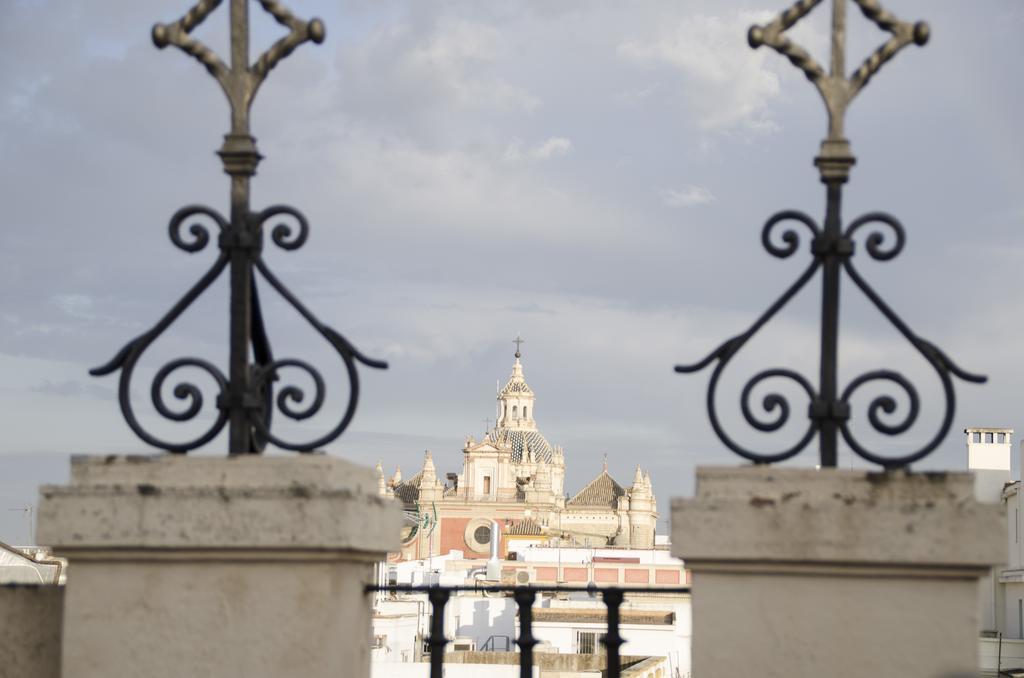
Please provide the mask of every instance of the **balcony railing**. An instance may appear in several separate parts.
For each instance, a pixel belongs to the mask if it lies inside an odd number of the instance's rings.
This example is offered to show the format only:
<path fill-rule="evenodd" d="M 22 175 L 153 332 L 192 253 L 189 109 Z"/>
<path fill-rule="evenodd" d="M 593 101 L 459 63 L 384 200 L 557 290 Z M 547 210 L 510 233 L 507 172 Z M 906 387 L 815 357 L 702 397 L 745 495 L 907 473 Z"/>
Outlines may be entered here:
<path fill-rule="evenodd" d="M 628 593 L 661 594 L 690 594 L 690 587 L 608 587 L 559 585 L 555 586 L 456 586 L 391 584 L 380 586 L 366 586 L 366 593 L 418 593 L 426 595 L 431 605 L 430 637 L 425 642 L 430 651 L 430 678 L 442 678 L 445 650 L 449 642 L 445 635 L 444 610 L 453 593 L 464 592 L 489 593 L 511 593 L 518 609 L 519 623 L 519 635 L 515 642 L 519 649 L 520 678 L 532 678 L 534 665 L 533 647 L 540 642 L 533 635 L 533 606 L 539 593 L 587 593 L 593 596 L 600 595 L 607 609 L 606 633 L 600 639 L 607 655 L 607 667 L 605 675 L 609 678 L 619 678 L 622 674 L 620 648 L 626 641 L 620 634 L 620 609 Z"/>

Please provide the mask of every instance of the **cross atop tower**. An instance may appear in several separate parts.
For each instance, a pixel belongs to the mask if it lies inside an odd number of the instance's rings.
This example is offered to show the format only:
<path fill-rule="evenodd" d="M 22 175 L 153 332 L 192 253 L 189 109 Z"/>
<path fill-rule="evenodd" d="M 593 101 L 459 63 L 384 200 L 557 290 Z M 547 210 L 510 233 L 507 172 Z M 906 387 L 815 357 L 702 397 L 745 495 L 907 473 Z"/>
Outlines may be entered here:
<path fill-rule="evenodd" d="M 521 357 L 521 344 L 526 342 L 517 334 L 517 336 L 512 343 L 516 344 L 516 349 L 515 356 L 517 359 Z"/>

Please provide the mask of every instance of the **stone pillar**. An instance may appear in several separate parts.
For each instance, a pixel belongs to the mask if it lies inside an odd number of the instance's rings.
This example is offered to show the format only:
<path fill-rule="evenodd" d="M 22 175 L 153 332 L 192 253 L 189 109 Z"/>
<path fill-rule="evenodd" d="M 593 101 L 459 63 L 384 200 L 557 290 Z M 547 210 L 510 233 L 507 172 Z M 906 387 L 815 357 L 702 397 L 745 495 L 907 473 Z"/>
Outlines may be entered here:
<path fill-rule="evenodd" d="M 967 473 L 901 473 L 744 467 L 698 469 L 696 498 L 672 501 L 673 555 L 683 558 L 693 574 L 693 662 L 695 678 L 756 674 L 765 677 L 826 676 L 833 678 L 937 678 L 955 675 L 978 675 L 979 581 L 993 564 L 1006 561 L 1005 518 L 1000 506 L 975 501 L 973 477 Z"/>
<path fill-rule="evenodd" d="M 6 677 L 47 678 L 60 678 L 61 631 L 64 588 L 53 584 L 44 585 L 0 583 L 0 676 Z"/>
<path fill-rule="evenodd" d="M 369 674 L 371 602 L 362 587 L 374 581 L 374 563 L 399 546 L 400 508 L 393 502 L 378 496 L 374 471 L 325 455 L 210 457 L 161 456 L 143 457 L 74 457 L 70 486 L 44 486 L 38 517 L 38 539 L 69 559 L 62 651 L 63 676 L 78 678 L 278 678 L 282 676 L 366 678 Z"/>

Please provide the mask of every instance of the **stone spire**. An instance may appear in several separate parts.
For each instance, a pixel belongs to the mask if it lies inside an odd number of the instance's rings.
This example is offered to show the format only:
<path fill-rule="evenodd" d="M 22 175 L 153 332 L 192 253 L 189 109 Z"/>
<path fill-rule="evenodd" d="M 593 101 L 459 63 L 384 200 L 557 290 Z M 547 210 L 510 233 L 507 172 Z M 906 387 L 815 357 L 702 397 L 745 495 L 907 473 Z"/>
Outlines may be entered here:
<path fill-rule="evenodd" d="M 637 465 L 630 493 L 631 502 L 635 504 L 642 501 L 645 508 L 649 508 L 649 503 L 652 496 L 652 492 L 648 474 L 644 473 L 639 465 Z"/>
<path fill-rule="evenodd" d="M 654 544 L 655 524 L 656 517 L 653 496 L 650 488 L 649 477 L 638 464 L 635 473 L 632 486 L 629 491 L 628 515 L 629 529 L 629 543 L 632 548 L 653 548 Z"/>
<path fill-rule="evenodd" d="M 436 468 L 432 460 L 432 455 L 430 451 L 426 449 L 424 459 L 424 463 L 422 469 L 421 482 L 421 486 L 425 484 L 432 483 L 436 480 Z"/>
<path fill-rule="evenodd" d="M 396 469 L 391 481 L 393 487 L 397 485 L 402 482 L 402 476 L 400 466 L 396 465 Z"/>
<path fill-rule="evenodd" d="M 376 469 L 378 476 L 378 494 L 382 496 L 387 496 L 387 483 L 381 461 L 378 461 L 376 465 Z"/>
<path fill-rule="evenodd" d="M 419 497 L 420 501 L 435 501 L 441 499 L 443 495 L 443 486 L 439 481 L 436 474 L 436 468 L 433 461 L 431 451 L 425 451 L 424 462 L 419 483 Z"/>

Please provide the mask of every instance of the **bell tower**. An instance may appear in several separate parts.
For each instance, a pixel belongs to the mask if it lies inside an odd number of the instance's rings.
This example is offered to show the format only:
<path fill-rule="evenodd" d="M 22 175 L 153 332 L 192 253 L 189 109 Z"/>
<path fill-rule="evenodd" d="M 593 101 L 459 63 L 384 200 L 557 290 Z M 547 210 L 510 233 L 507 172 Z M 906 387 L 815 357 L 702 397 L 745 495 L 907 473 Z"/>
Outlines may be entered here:
<path fill-rule="evenodd" d="M 537 430 L 534 414 L 535 395 L 525 381 L 521 361 L 521 345 L 525 341 L 518 337 L 512 342 L 516 344 L 515 360 L 512 372 L 506 384 L 498 394 L 498 427 L 514 430 L 531 431 Z"/>

